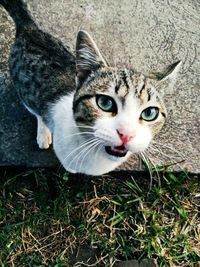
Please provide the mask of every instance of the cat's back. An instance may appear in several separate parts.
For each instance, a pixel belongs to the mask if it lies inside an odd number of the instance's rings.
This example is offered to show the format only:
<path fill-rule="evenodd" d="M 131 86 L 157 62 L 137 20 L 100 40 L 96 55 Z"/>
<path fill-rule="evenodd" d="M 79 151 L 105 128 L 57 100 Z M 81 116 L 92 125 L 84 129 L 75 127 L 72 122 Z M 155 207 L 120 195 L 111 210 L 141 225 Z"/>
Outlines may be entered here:
<path fill-rule="evenodd" d="M 49 102 L 51 103 L 60 97 L 69 93 L 75 89 L 75 59 L 72 53 L 63 45 L 61 41 L 49 34 L 40 30 L 36 27 L 30 27 L 17 35 L 11 50 L 9 62 L 11 75 L 15 86 L 23 102 L 32 109 L 40 114 L 44 113 L 47 108 Z"/>
<path fill-rule="evenodd" d="M 67 74 L 68 71 L 73 76 L 75 69 L 75 59 L 73 54 L 64 46 L 60 40 L 45 32 L 44 32 L 37 28 L 29 28 L 21 33 L 17 36 L 14 43 L 11 48 L 9 60 L 11 72 L 16 75 L 19 71 L 24 71 L 28 70 L 33 74 L 42 75 L 44 69 L 45 73 L 45 77 L 50 76 L 53 74 L 56 76 L 56 74 Z"/>
<path fill-rule="evenodd" d="M 61 41 L 50 34 L 41 30 L 38 28 L 33 27 L 26 30 L 21 33 L 16 37 L 15 42 L 13 46 L 13 50 L 20 53 L 26 53 L 26 56 L 35 56 L 35 58 L 40 57 L 45 60 L 50 62 L 54 60 L 55 62 L 59 63 L 60 67 L 70 67 L 70 65 L 75 65 L 75 58 L 74 56 L 68 47 L 65 47 Z"/>

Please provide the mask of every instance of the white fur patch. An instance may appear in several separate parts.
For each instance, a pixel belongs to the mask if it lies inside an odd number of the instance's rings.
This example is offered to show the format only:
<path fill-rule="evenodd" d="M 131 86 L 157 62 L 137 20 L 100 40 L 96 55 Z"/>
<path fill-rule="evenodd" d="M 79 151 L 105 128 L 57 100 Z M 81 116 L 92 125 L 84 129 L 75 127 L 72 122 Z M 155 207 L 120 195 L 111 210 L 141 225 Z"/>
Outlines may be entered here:
<path fill-rule="evenodd" d="M 128 158 L 129 154 L 122 158 L 112 157 L 106 153 L 105 148 L 106 142 L 91 133 L 85 134 L 81 133 L 74 120 L 73 115 L 72 105 L 73 99 L 73 94 L 63 97 L 52 107 L 51 112 L 53 115 L 53 145 L 55 152 L 65 169 L 73 173 L 78 172 L 93 175 L 100 175 L 108 172 L 113 170 Z M 86 129 L 81 131 L 87 132 L 91 129 Z"/>

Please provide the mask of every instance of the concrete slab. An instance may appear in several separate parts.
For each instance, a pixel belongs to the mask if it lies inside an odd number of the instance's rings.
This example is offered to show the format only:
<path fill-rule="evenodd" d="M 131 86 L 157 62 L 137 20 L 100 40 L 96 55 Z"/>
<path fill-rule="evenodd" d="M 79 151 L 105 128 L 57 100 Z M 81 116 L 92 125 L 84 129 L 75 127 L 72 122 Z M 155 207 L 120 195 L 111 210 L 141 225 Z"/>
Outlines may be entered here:
<path fill-rule="evenodd" d="M 174 90 L 166 92 L 165 100 L 167 104 L 169 115 L 166 125 L 157 139 L 157 144 L 154 148 L 154 152 L 148 152 L 154 163 L 165 163 L 185 161 L 174 166 L 175 169 L 186 168 L 191 172 L 200 173 L 200 145 L 200 110 L 199 106 L 200 102 L 200 64 L 198 59 L 200 48 L 200 4 L 198 0 L 181 1 L 177 0 L 160 1 L 156 0 L 116 0 L 107 0 L 103 1 L 93 0 L 86 0 L 76 1 L 72 0 L 64 1 L 28 0 L 29 6 L 32 14 L 41 28 L 60 38 L 65 44 L 74 48 L 77 31 L 81 28 L 87 30 L 94 38 L 108 61 L 119 66 L 129 65 L 143 72 L 147 72 L 153 69 L 158 69 L 179 59 L 183 60 L 183 66 Z M 7 55 L 14 33 L 14 27 L 12 21 L 4 11 L 0 9 L 0 102 L 0 165 L 48 166 L 53 167 L 59 164 L 52 151 L 41 151 L 37 148 L 35 140 L 36 130 L 35 120 L 22 106 L 19 102 L 14 89 L 10 84 L 7 68 Z M 139 166 L 134 159 L 125 167 L 135 169 Z"/>

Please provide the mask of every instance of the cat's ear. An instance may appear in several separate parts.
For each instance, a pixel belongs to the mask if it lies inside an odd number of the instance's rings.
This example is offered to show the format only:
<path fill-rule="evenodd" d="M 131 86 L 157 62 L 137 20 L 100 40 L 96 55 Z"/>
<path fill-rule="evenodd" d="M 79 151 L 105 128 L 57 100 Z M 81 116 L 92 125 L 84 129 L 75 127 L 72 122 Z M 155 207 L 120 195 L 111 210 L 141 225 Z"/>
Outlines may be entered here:
<path fill-rule="evenodd" d="M 77 77 L 76 75 L 77 83 L 78 85 L 83 84 L 82 83 L 88 76 L 92 71 L 96 71 L 98 69 L 102 67 L 108 66 L 107 62 L 106 61 L 101 54 L 97 46 L 93 40 L 87 32 L 81 30 L 81 31 L 78 32 L 76 44 L 76 67 Z"/>
<path fill-rule="evenodd" d="M 178 61 L 168 66 L 163 70 L 160 72 L 152 72 L 149 76 L 149 78 L 156 79 L 154 80 L 160 81 L 164 81 L 175 82 L 177 75 L 180 69 L 182 62 L 180 61 Z"/>

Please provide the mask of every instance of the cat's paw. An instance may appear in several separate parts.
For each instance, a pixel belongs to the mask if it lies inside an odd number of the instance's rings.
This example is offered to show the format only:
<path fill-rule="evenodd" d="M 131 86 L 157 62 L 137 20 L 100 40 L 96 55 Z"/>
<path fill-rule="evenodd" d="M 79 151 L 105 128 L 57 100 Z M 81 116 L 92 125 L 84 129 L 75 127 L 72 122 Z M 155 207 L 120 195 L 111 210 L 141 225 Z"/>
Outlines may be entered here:
<path fill-rule="evenodd" d="M 52 142 L 52 135 L 48 128 L 44 128 L 46 129 L 43 129 L 43 131 L 40 131 L 37 136 L 37 143 L 40 149 L 48 149 Z"/>

